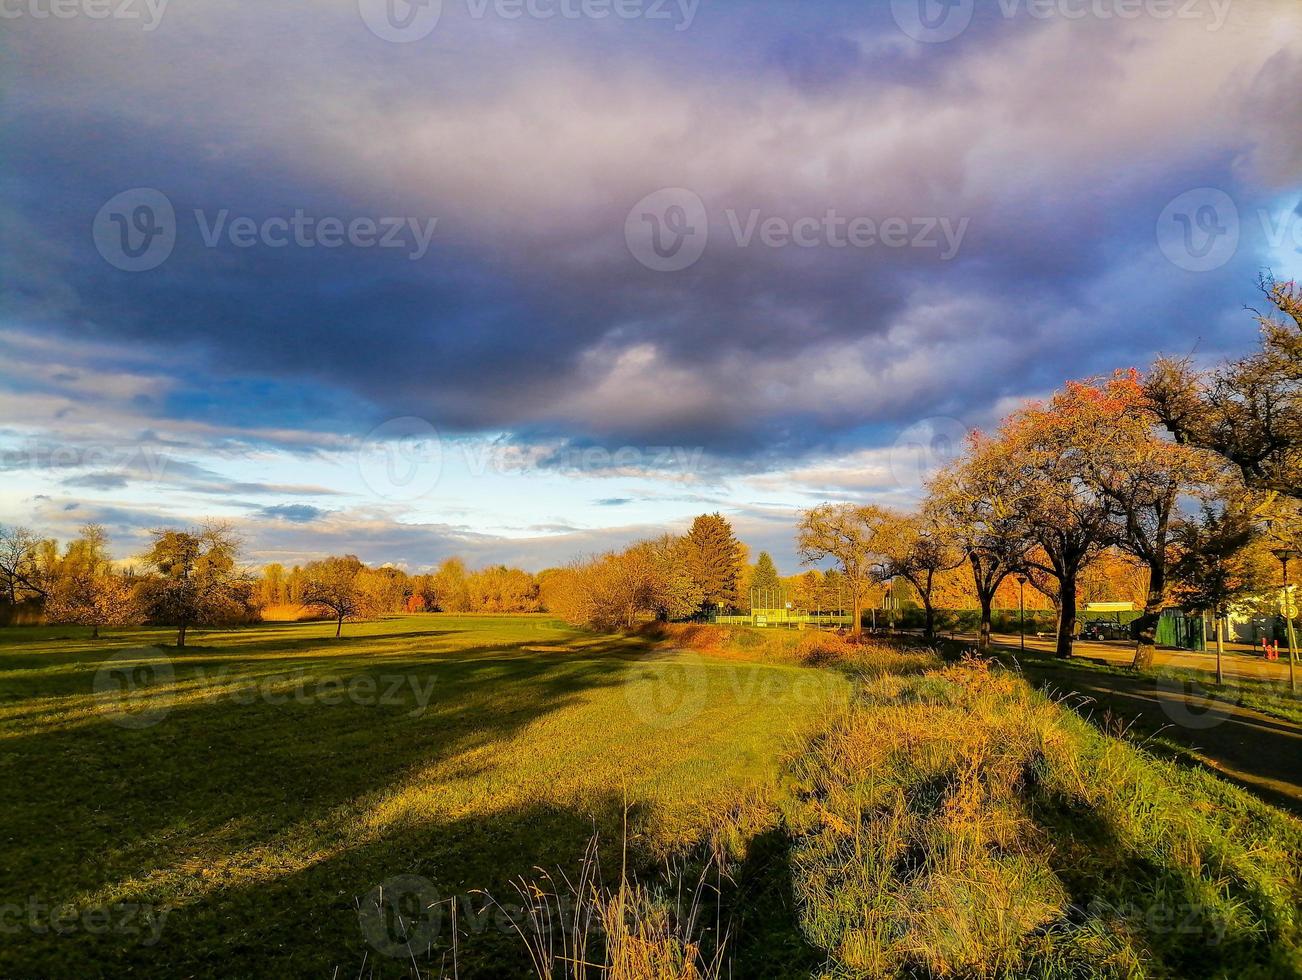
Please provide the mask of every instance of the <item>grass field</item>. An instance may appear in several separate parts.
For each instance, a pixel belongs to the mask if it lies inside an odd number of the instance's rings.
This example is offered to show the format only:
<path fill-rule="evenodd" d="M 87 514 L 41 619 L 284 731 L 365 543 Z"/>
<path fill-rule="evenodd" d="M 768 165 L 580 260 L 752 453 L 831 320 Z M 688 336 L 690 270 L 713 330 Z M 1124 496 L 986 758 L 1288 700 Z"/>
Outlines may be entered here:
<path fill-rule="evenodd" d="M 229 631 L 197 632 L 180 652 L 167 631 L 131 631 L 94 641 L 68 627 L 0 630 L 0 780 L 8 799 L 0 815 L 0 976 L 321 976 L 398 976 L 413 972 L 406 950 L 392 947 L 393 924 L 366 917 L 381 884 L 416 903 L 447 910 L 421 969 L 437 973 L 450 951 L 454 904 L 460 976 L 507 976 L 528 971 L 510 908 L 480 918 L 484 889 L 509 900 L 509 881 L 541 867 L 574 870 L 595 830 L 617 871 L 626 803 L 631 851 L 642 862 L 702 838 L 741 802 L 772 793 L 784 752 L 846 699 L 848 683 L 840 673 L 775 662 L 758 663 L 655 650 L 647 640 L 586 635 L 547 618 L 424 615 L 348 625 L 341 641 L 326 623 L 280 623 Z"/>

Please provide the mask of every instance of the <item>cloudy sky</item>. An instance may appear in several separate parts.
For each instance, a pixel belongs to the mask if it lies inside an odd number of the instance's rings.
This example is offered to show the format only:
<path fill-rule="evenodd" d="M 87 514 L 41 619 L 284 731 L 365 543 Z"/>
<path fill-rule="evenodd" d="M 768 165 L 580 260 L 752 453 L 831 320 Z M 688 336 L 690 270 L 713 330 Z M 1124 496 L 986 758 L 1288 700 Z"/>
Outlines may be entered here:
<path fill-rule="evenodd" d="M 452 554 L 541 568 L 718 510 L 791 572 L 793 510 L 828 498 L 907 503 L 964 434 L 1068 379 L 1187 352 L 1209 361 L 1253 346 L 1257 273 L 1302 274 L 1302 5 L 1290 0 L 898 0 L 894 2 L 656 0 L 4 0 L 0 357 L 0 519 L 66 538 L 88 519 L 106 523 L 121 556 L 137 551 L 146 528 L 225 516 L 245 530 L 252 560 L 292 562 L 335 551 L 419 569 Z"/>

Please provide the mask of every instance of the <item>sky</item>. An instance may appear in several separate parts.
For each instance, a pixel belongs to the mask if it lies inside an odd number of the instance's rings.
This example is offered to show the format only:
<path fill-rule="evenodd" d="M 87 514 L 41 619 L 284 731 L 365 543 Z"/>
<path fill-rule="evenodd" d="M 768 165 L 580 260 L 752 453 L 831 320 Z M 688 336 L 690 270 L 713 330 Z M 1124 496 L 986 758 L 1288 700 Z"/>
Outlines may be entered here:
<path fill-rule="evenodd" d="M 687 525 L 696 513 L 721 511 L 749 546 L 793 574 L 795 512 L 828 499 L 909 506 L 966 435 L 1064 382 L 1178 353 L 1208 364 L 1254 347 L 1258 274 L 1302 275 L 1302 5 L 1290 0 L 886 0 L 854 3 L 748 0 L 5 0 L 0 115 L 0 520 L 66 539 L 87 521 L 104 523 L 121 558 L 140 552 L 149 529 L 225 518 L 243 533 L 248 561 L 294 563 L 336 552 L 420 571 L 451 555 L 539 569 Z"/>

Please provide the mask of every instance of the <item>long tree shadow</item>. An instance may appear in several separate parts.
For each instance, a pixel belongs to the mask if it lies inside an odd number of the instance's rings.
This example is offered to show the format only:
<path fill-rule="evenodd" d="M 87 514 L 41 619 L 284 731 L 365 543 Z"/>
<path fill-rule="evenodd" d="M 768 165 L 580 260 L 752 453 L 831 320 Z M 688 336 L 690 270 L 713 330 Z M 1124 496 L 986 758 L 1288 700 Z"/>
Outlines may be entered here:
<path fill-rule="evenodd" d="M 39 893 L 54 902 L 135 879 L 134 890 L 148 895 L 152 875 L 178 865 L 202 876 L 204 865 L 267 845 L 288 828 L 319 822 L 341 806 L 389 787 L 408 773 L 507 738 L 535 720 L 599 688 L 623 682 L 627 658 L 587 656 L 580 661 L 512 655 L 496 647 L 455 651 L 456 660 L 414 658 L 400 663 L 357 659 L 352 677 L 392 674 L 414 683 L 388 704 L 380 677 L 362 700 L 323 695 L 241 699 L 231 696 L 178 704 L 148 729 L 123 728 L 103 718 L 79 727 L 9 737 L 0 764 L 0 781 L 19 790 L 24 805 L 0 812 L 0 864 L 8 868 L 6 892 Z M 338 659 L 302 676 L 346 673 Z M 417 691 L 428 691 L 428 703 L 420 705 Z"/>
<path fill-rule="evenodd" d="M 665 887 L 671 903 L 714 902 L 707 888 L 696 896 L 697 879 L 689 872 L 680 880 L 687 894 L 681 894 L 639 840 L 646 811 L 626 806 L 616 792 L 606 792 L 579 806 L 533 805 L 505 812 L 445 820 L 433 816 L 285 875 L 214 890 L 164 916 L 161 931 L 101 934 L 78 931 L 63 943 L 35 943 L 22 960 L 24 972 L 49 975 L 170 977 L 181 976 L 280 976 L 525 978 L 537 976 L 529 948 L 562 950 L 575 925 L 595 915 L 590 892 L 569 887 L 583 877 L 588 844 L 596 837 L 601 881 L 609 894 L 619 887 L 621 874 Z M 772 923 L 759 907 L 747 913 L 748 961 L 762 962 L 762 928 Z M 712 912 L 700 915 L 696 937 L 710 950 L 717 939 L 716 927 L 732 933 L 729 920 L 716 920 Z M 525 899 L 516 884 L 540 885 L 551 897 Z M 600 955 L 601 929 L 596 924 L 587 956 Z M 729 890 L 723 902 L 725 916 L 738 907 L 738 895 Z M 765 970 L 737 975 L 783 975 Z"/>

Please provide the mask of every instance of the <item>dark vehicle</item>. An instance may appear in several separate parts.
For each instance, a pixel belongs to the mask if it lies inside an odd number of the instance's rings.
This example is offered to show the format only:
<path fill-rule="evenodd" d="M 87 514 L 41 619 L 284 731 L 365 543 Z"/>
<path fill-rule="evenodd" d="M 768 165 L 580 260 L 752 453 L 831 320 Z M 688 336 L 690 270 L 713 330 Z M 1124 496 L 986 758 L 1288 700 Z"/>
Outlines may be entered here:
<path fill-rule="evenodd" d="M 1085 624 L 1080 632 L 1080 639 L 1101 641 L 1110 640 L 1125 640 L 1130 638 L 1130 632 L 1127 625 L 1109 621 L 1093 621 Z"/>

